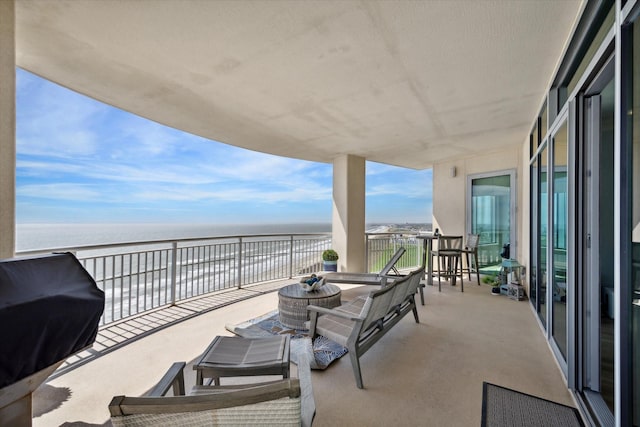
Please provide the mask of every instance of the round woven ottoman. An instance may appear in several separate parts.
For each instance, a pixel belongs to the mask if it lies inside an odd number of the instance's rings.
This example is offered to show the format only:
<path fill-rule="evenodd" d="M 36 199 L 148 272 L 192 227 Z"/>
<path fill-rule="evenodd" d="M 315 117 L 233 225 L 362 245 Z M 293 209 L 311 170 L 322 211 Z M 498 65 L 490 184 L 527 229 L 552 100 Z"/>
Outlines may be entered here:
<path fill-rule="evenodd" d="M 279 301 L 278 305 L 280 322 L 284 325 L 296 329 L 306 329 L 305 322 L 309 320 L 309 315 L 306 308 L 309 304 L 329 308 L 338 307 L 341 303 L 341 290 L 338 286 L 331 284 L 326 284 L 318 289 L 313 291 L 308 292 L 302 289 L 300 285 L 296 284 L 292 284 L 281 288 L 278 293 Z"/>

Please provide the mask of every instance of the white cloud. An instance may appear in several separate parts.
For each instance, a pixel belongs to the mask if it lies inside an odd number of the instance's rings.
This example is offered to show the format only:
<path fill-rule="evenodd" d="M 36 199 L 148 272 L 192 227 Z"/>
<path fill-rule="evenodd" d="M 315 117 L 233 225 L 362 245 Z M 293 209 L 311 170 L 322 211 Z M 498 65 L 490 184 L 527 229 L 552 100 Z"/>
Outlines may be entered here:
<path fill-rule="evenodd" d="M 128 212 L 150 209 L 157 213 L 184 210 L 186 222 L 191 217 L 202 217 L 202 212 L 231 204 L 240 212 L 223 212 L 229 218 L 244 216 L 254 207 L 260 205 L 273 215 L 291 211 L 291 221 L 296 221 L 295 212 L 314 210 L 312 206 L 329 207 L 332 195 L 332 165 L 298 160 L 249 151 L 184 133 L 110 107 L 19 70 L 17 84 L 18 97 L 17 138 L 17 190 L 18 204 L 31 221 L 38 215 L 37 199 L 41 199 L 51 215 L 57 208 L 62 218 L 72 212 L 82 213 L 91 210 L 91 203 L 102 204 L 106 219 L 111 211 L 121 217 Z M 367 161 L 367 196 L 374 199 L 368 208 L 376 209 L 376 217 L 392 214 L 396 202 L 431 197 L 431 172 L 411 170 Z M 274 221 L 265 216 L 263 222 Z M 277 220 L 286 221 L 283 214 Z M 90 202 L 81 207 L 80 202 Z M 250 212 L 255 217 L 261 213 Z"/>
<path fill-rule="evenodd" d="M 426 187 L 418 186 L 414 186 L 408 187 L 404 184 L 394 185 L 390 184 L 388 185 L 380 185 L 372 187 L 367 191 L 366 196 L 370 197 L 379 196 L 390 196 L 414 199 L 415 198 L 423 198 L 428 196 L 430 192 Z"/>
<path fill-rule="evenodd" d="M 81 178 L 85 180 L 103 180 L 109 182 L 124 182 L 132 185 L 138 183 L 178 184 L 193 185 L 212 183 L 216 182 L 216 178 L 206 174 L 199 173 L 187 164 L 172 163 L 164 166 L 145 164 L 141 162 L 137 165 L 119 163 L 115 162 L 107 163 L 81 159 L 63 161 L 59 159 L 55 161 L 39 160 L 27 160 L 20 158 L 17 161 L 17 168 L 21 176 L 40 176 L 52 179 L 57 176 Z"/>
<path fill-rule="evenodd" d="M 44 155 L 55 157 L 62 156 L 90 155 L 95 152 L 98 141 L 95 124 L 104 114 L 108 113 L 108 106 L 99 103 L 66 89 L 42 80 L 23 71 L 17 72 L 19 84 L 17 91 L 17 144 L 19 152 L 23 154 Z"/>
<path fill-rule="evenodd" d="M 111 158 L 126 160 L 140 155 L 156 157 L 171 157 L 178 151 L 185 142 L 190 144 L 193 140 L 202 138 L 186 134 L 182 134 L 178 131 L 148 120 L 126 113 L 120 113 L 113 119 L 113 133 L 107 142 L 109 146 L 104 149 L 109 151 Z"/>
<path fill-rule="evenodd" d="M 103 194 L 88 185 L 84 184 L 61 183 L 59 184 L 38 184 L 22 185 L 17 187 L 17 192 L 20 197 L 30 197 L 44 199 L 49 199 L 71 201 L 103 201 Z"/>
<path fill-rule="evenodd" d="M 408 169 L 376 164 L 368 163 L 367 167 L 373 164 L 375 170 L 371 175 L 367 175 L 367 196 L 371 197 L 384 196 L 391 196 L 411 199 L 420 198 L 431 198 L 432 192 L 432 170 L 423 170 L 419 171 Z"/>
<path fill-rule="evenodd" d="M 403 168 L 395 166 L 369 161 L 367 161 L 366 166 L 366 172 L 367 176 L 371 176 L 383 174 L 392 173 L 399 171 L 407 171 L 408 169 Z"/>
<path fill-rule="evenodd" d="M 136 200 L 143 202 L 166 201 L 187 202 L 209 201 L 230 202 L 245 202 L 248 207 L 263 203 L 299 203 L 331 200 L 331 190 L 317 187 L 312 188 L 280 189 L 266 189 L 253 186 L 239 185 L 241 186 L 217 186 L 211 189 L 172 187 L 156 187 L 137 191 L 131 196 Z"/>

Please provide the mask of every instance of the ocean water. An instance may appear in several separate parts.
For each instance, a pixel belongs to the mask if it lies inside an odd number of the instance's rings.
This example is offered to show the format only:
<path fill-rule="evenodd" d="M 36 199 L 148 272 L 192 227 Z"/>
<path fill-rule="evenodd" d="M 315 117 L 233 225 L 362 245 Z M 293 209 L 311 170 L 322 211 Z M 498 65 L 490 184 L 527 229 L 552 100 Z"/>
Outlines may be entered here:
<path fill-rule="evenodd" d="M 175 256 L 177 261 L 175 289 L 177 298 L 182 299 L 237 285 L 238 280 L 248 283 L 286 277 L 293 267 L 295 274 L 317 271 L 321 251 L 330 246 L 330 238 L 310 239 L 298 247 L 293 265 L 290 259 L 290 248 L 280 242 L 271 240 L 246 243 L 240 247 L 218 242 L 208 250 L 179 250 L 174 255 L 169 255 L 170 248 L 166 245 L 161 249 L 135 243 L 200 238 L 251 235 L 280 234 L 331 233 L 331 224 L 258 224 L 218 225 L 196 224 L 19 224 L 16 228 L 17 251 L 41 251 L 46 252 L 112 244 L 135 244 L 124 251 L 130 253 L 123 256 L 117 254 L 122 248 L 103 248 L 81 251 L 84 266 L 105 293 L 105 310 L 102 320 L 104 324 L 168 303 L 172 281 L 169 272 L 169 260 Z M 367 227 L 367 232 L 414 232 L 423 227 L 374 224 Z M 238 250 L 242 254 L 243 264 L 237 264 L 236 260 L 239 255 Z"/>
<path fill-rule="evenodd" d="M 332 228 L 331 223 L 249 224 L 145 224 L 18 224 L 16 228 L 16 248 L 18 252 L 24 251 L 71 248 L 83 246 L 94 246 L 106 244 L 141 242 L 206 237 L 217 237 L 247 235 L 305 233 L 330 233 Z M 389 224 L 368 224 L 366 231 L 370 233 L 401 232 L 417 233 L 431 230 L 431 224 Z"/>
<path fill-rule="evenodd" d="M 223 225 L 215 224 L 18 224 L 16 228 L 16 248 L 18 252 L 23 251 L 69 248 L 107 244 L 179 239 L 205 237 L 213 237 L 264 234 L 295 233 L 320 233 L 331 232 L 331 223 L 300 223 L 298 224 L 227 224 Z"/>

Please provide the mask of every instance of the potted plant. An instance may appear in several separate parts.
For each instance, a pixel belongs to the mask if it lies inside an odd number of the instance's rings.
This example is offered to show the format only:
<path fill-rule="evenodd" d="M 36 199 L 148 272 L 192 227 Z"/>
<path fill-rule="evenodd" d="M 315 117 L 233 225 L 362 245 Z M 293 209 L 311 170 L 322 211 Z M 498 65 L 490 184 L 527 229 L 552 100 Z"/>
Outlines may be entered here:
<path fill-rule="evenodd" d="M 491 294 L 494 295 L 500 295 L 500 281 L 499 276 L 488 275 L 483 277 L 482 282 L 488 284 L 492 286 Z"/>
<path fill-rule="evenodd" d="M 323 251 L 322 255 L 323 263 L 323 271 L 333 271 L 337 272 L 337 261 L 339 258 L 338 254 L 334 249 L 328 249 Z"/>

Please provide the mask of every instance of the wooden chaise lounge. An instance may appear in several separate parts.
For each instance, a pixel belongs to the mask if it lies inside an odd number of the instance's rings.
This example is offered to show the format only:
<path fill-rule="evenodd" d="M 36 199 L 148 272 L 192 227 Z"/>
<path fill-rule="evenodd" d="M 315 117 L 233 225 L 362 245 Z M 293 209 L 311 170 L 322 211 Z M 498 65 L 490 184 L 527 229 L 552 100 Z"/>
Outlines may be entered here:
<path fill-rule="evenodd" d="M 407 250 L 404 247 L 400 247 L 380 271 L 379 273 L 362 273 L 346 272 L 326 273 L 324 276 L 327 283 L 345 283 L 352 284 L 375 285 L 384 286 L 389 282 L 404 276 L 398 270 L 395 265 Z M 424 305 L 424 300 L 423 285 L 420 285 L 419 289 L 421 300 L 421 304 Z"/>
<path fill-rule="evenodd" d="M 404 247 L 400 247 L 394 254 L 381 270 L 379 273 L 362 273 L 342 272 L 328 273 L 324 274 L 326 282 L 331 283 L 346 283 L 355 284 L 378 285 L 384 285 L 389 280 L 395 280 L 400 274 L 395 265 L 406 251 Z M 389 275 L 392 270 L 395 275 Z"/>
<path fill-rule="evenodd" d="M 420 268 L 377 290 L 373 291 L 366 296 L 359 297 L 350 302 L 332 309 L 310 305 L 306 308 L 310 311 L 309 332 L 311 337 L 321 335 L 344 346 L 348 349 L 358 389 L 363 387 L 359 358 L 409 312 L 413 312 L 416 323 L 420 323 L 414 298 L 425 270 Z"/>

